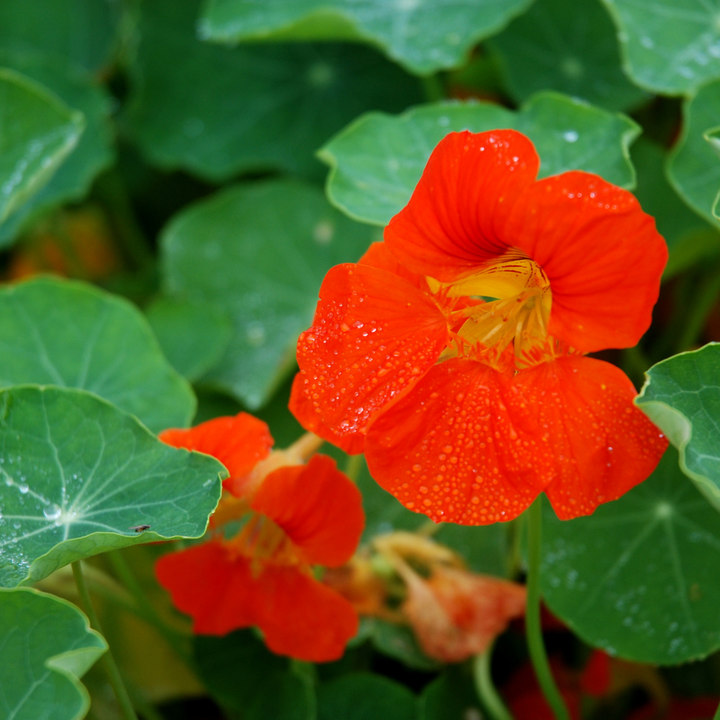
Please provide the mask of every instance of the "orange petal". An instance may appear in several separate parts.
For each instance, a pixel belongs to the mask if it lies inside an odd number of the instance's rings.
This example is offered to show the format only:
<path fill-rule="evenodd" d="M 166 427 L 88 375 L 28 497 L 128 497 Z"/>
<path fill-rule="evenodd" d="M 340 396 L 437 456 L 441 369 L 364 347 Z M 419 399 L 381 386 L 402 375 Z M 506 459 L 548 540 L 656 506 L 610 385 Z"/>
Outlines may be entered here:
<path fill-rule="evenodd" d="M 508 207 L 505 219 L 498 222 L 499 231 L 507 244 L 521 250 L 540 265 L 550 280 L 552 303 L 549 332 L 578 350 L 590 352 L 605 348 L 633 347 L 650 325 L 652 308 L 658 298 L 660 278 L 668 257 L 665 241 L 657 232 L 653 218 L 645 214 L 632 194 L 589 173 L 568 172 L 532 184 Z"/>
<path fill-rule="evenodd" d="M 512 130 L 494 130 L 477 134 L 466 132 L 448 134 L 434 150 L 407 206 L 391 220 L 384 233 L 385 241 L 394 255 L 413 272 L 446 282 L 505 253 L 510 246 L 495 228 L 495 211 L 505 203 L 512 202 L 536 177 L 539 167 L 539 160 L 532 142 L 519 132 Z"/>
<path fill-rule="evenodd" d="M 331 430 L 328 426 L 323 423 L 316 409 L 305 393 L 305 382 L 302 374 L 298 372 L 293 382 L 289 404 L 289 409 L 304 428 L 340 448 L 345 452 L 351 455 L 355 455 L 363 452 L 365 440 L 364 434 L 358 433 L 343 435 L 339 435 Z"/>
<path fill-rule="evenodd" d="M 535 408 L 513 388 L 513 378 L 472 360 L 448 360 L 432 368 L 411 392 L 377 418 L 370 426 L 366 441 L 366 456 L 371 474 L 379 484 L 394 495 L 409 509 L 426 514 L 433 520 L 475 525 L 511 520 L 519 515 L 555 476 L 556 460 L 543 437 Z"/>
<path fill-rule="evenodd" d="M 311 662 L 324 662 L 340 659 L 348 642 L 358 631 L 358 616 L 350 603 L 333 590 L 293 567 L 267 565 L 257 581 L 259 617 L 258 624 L 264 634 L 265 641 L 269 649 L 276 653 Z"/>
<path fill-rule="evenodd" d="M 406 280 L 416 288 L 425 293 L 429 292 L 428 284 L 424 275 L 420 275 L 412 272 L 397 260 L 390 250 L 387 243 L 383 242 L 376 242 L 371 244 L 367 251 L 360 259 L 357 263 L 385 270 Z"/>
<path fill-rule="evenodd" d="M 180 610 L 194 618 L 193 631 L 199 634 L 224 635 L 236 629 L 252 626 L 256 623 L 252 589 L 253 580 L 248 559 L 242 556 L 232 557 L 221 541 L 210 541 L 179 552 L 167 554 L 160 558 L 156 564 L 156 575 L 161 585 L 171 593 L 173 604 Z"/>
<path fill-rule="evenodd" d="M 443 315 L 429 296 L 419 291 L 408 282 L 386 271 L 365 265 L 344 264 L 332 268 L 323 281 L 313 326 L 299 337 L 297 356 L 303 379 L 302 390 L 314 407 L 320 423 L 338 435 L 354 435 L 365 430 L 367 424 L 374 414 L 414 384 L 433 365 L 446 345 L 447 329 Z"/>
<path fill-rule="evenodd" d="M 175 447 L 198 451 L 213 456 L 224 464 L 231 476 L 223 482 L 223 486 L 239 498 L 243 493 L 243 487 L 248 475 L 259 461 L 267 457 L 274 442 L 266 424 L 260 420 L 246 413 L 240 413 L 236 416 L 215 418 L 189 429 L 172 429 L 163 431 L 159 436 L 162 441 Z"/>
<path fill-rule="evenodd" d="M 364 525 L 364 513 L 362 507 L 362 496 L 357 488 L 336 466 L 335 461 L 326 456 L 314 455 L 307 465 L 282 467 L 269 474 L 260 486 L 252 500 L 252 508 L 273 520 L 286 534 L 292 543 L 301 550 L 308 563 L 336 567 L 348 561 L 352 556 L 358 544 Z"/>
<path fill-rule="evenodd" d="M 559 519 L 568 519 L 592 513 L 598 504 L 617 499 L 652 473 L 668 445 L 667 441 L 659 430 L 632 402 L 636 392 L 630 380 L 620 369 L 606 362 L 584 357 L 566 357 L 520 373 L 516 376 L 518 389 L 536 407 L 541 424 L 548 427 L 549 441 L 558 460 L 558 475 L 545 491 Z"/>

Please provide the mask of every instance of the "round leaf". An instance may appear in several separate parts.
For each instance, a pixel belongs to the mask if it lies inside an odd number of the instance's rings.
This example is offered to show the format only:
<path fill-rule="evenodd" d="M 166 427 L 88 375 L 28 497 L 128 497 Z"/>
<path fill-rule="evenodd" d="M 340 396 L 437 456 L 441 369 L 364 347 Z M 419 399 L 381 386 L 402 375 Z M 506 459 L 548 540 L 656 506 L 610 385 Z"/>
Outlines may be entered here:
<path fill-rule="evenodd" d="M 321 282 L 328 269 L 337 263 L 357 261 L 371 240 L 371 231 L 366 227 L 353 223 L 328 205 L 321 192 L 313 186 L 291 181 L 269 181 L 226 189 L 186 209 L 172 220 L 162 236 L 163 287 L 170 297 L 209 303 L 225 310 L 233 321 L 234 333 L 223 359 L 203 380 L 208 383 L 234 395 L 252 409 L 262 405 L 293 365 L 297 336 L 311 324 Z"/>
<path fill-rule="evenodd" d="M 609 181 L 624 187 L 633 187 L 635 178 L 627 147 L 639 132 L 638 126 L 625 116 L 604 111 L 554 93 L 542 93 L 533 97 L 516 113 L 489 103 L 470 103 L 447 102 L 418 107 L 396 117 L 375 113 L 366 114 L 337 135 L 318 154 L 331 168 L 327 183 L 327 192 L 331 202 L 355 219 L 383 226 L 407 204 L 434 147 L 448 132 L 466 130 L 480 132 L 500 128 L 514 128 L 528 135 L 535 144 L 541 160 L 540 177 L 575 169 L 597 173 Z"/>
<path fill-rule="evenodd" d="M 603 0 L 616 24 L 626 71 L 634 82 L 650 91 L 673 95 L 686 93 L 706 82 L 720 76 L 720 25 L 718 21 L 718 9 L 715 3 L 696 0 Z"/>
<path fill-rule="evenodd" d="M 81 720 L 89 710 L 90 698 L 79 679 L 108 648 L 101 635 L 90 628 L 87 619 L 75 606 L 60 598 L 29 589 L 0 590 L 0 688 L 0 717 L 16 720 Z"/>
<path fill-rule="evenodd" d="M 85 123 L 82 114 L 71 110 L 54 95 L 39 84 L 22 75 L 7 69 L 0 69 L 0 186 L 0 223 L 34 194 L 48 181 L 77 143 L 83 131 Z"/>
<path fill-rule="evenodd" d="M 636 403 L 667 436 L 679 452 L 680 466 L 685 474 L 692 478 L 703 493 L 720 511 L 720 344 L 712 343 L 699 350 L 680 354 L 658 363 L 647 371 L 647 380 Z"/>
<path fill-rule="evenodd" d="M 499 56 L 509 91 L 520 102 L 539 90 L 550 89 L 581 98 L 610 110 L 621 110 L 636 105 L 649 95 L 630 83 L 621 69 L 618 45 L 614 25 L 599 0 L 587 0 L 579 12 L 576 0 L 536 0 L 527 12 L 516 19 L 500 34 L 489 42 Z"/>
<path fill-rule="evenodd" d="M 186 427 L 195 412 L 195 399 L 189 384 L 176 373 L 164 358 L 146 321 L 140 312 L 127 301 L 82 283 L 40 278 L 4 288 L 0 292 L 0 386 L 28 383 L 47 384 L 85 389 L 134 414 L 154 432 L 171 427 Z"/>
<path fill-rule="evenodd" d="M 133 544 L 178 537 L 199 537 L 204 533 L 209 516 L 219 501 L 222 465 L 211 457 L 173 448 L 161 442 L 131 416 L 89 393 L 79 390 L 17 386 L 0 392 L 0 586 L 8 587 L 38 581 L 64 565 L 84 557 Z"/>
<path fill-rule="evenodd" d="M 414 720 L 416 699 L 412 692 L 402 685 L 384 677 L 367 672 L 360 672 L 347 675 L 318 687 L 318 720 L 394 720 Z"/>
<path fill-rule="evenodd" d="M 716 81 L 700 89 L 694 97 L 684 102 L 683 109 L 684 121 L 682 135 L 669 158 L 668 169 L 669 180 L 683 199 L 698 213 L 716 227 L 720 226 L 712 211 L 720 184 L 720 162 L 712 144 L 708 142 L 704 136 L 706 132 L 717 127 L 720 116 L 720 81 Z"/>
<path fill-rule="evenodd" d="M 720 516 L 678 469 L 676 451 L 670 448 L 651 477 L 618 500 L 601 506 L 590 516 L 562 522 L 557 519 L 546 502 L 544 513 L 542 579 L 543 592 L 549 608 L 589 644 L 630 660 L 658 664 L 676 664 L 703 657 L 720 648 L 720 534 Z"/>
<path fill-rule="evenodd" d="M 183 168 L 214 181 L 224 181 L 243 171 L 277 168 L 300 174 L 320 176 L 323 168 L 314 157 L 315 151 L 335 132 L 364 111 L 375 108 L 398 112 L 422 98 L 418 82 L 370 48 L 357 45 L 290 43 L 282 45 L 245 45 L 229 48 L 199 42 L 194 27 L 200 3 L 158 0 L 143 4 L 140 45 L 132 71 L 134 82 L 126 121 L 130 131 L 150 160 L 165 168 Z"/>
<path fill-rule="evenodd" d="M 464 61 L 475 44 L 503 27 L 510 18 L 521 12 L 528 4 L 527 0 L 478 0 L 472 3 L 456 2 L 426 2 L 422 0 L 404 0 L 400 2 L 378 2 L 374 0 L 250 0 L 209 0 L 199 28 L 202 38 L 223 42 L 235 42 L 248 39 L 324 39 L 335 38 L 368 40 L 377 44 L 392 58 L 412 72 L 425 75 L 444 68 L 455 67 Z"/>

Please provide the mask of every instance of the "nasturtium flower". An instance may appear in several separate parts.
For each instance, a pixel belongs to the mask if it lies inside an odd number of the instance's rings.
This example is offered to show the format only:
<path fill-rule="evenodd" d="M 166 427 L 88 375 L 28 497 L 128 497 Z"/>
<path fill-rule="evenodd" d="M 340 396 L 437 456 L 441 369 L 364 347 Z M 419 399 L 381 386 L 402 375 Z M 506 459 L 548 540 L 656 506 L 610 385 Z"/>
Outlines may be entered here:
<path fill-rule="evenodd" d="M 585 356 L 600 349 L 633 347 L 649 326 L 667 256 L 665 242 L 632 194 L 586 172 L 574 171 L 536 181 L 540 161 L 530 140 L 514 130 L 499 130 L 482 133 L 450 133 L 436 147 L 407 206 L 389 222 L 383 242 L 373 245 L 359 263 L 335 266 L 326 274 L 312 327 L 300 336 L 297 355 L 301 371 L 294 384 L 290 408 L 305 426 L 351 453 L 364 452 L 373 477 L 408 508 L 436 520 L 467 524 L 483 524 L 514 519 L 544 490 L 560 519 L 590 514 L 598 504 L 618 498 L 650 474 L 667 446 L 666 439 L 632 403 L 636 390 L 623 372 L 613 365 Z"/>
<path fill-rule="evenodd" d="M 155 570 L 161 585 L 170 591 L 175 606 L 192 617 L 196 634 L 223 635 L 235 629 L 258 626 L 272 652 L 319 663 L 339 658 L 358 627 L 357 614 L 350 602 L 315 578 L 312 566 L 338 567 L 348 561 L 356 550 L 364 524 L 361 495 L 355 486 L 327 456 L 313 455 L 306 464 L 300 464 L 308 453 L 316 448 L 311 435 L 285 451 L 269 452 L 273 441 L 264 423 L 244 413 L 234 418 L 218 418 L 188 430 L 168 430 L 159 437 L 169 444 L 211 454 L 225 464 L 231 475 L 224 485 L 227 491 L 211 520 L 210 540 L 159 559 Z"/>

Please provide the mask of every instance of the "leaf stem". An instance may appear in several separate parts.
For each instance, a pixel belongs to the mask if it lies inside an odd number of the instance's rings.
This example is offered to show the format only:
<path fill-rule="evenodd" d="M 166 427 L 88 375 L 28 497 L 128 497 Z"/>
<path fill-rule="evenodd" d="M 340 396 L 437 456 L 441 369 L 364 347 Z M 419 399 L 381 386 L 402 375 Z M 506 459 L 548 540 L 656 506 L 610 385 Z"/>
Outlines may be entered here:
<path fill-rule="evenodd" d="M 115 694 L 122 716 L 126 720 L 138 720 L 138 719 L 116 663 L 109 648 L 107 652 L 101 658 L 109 681 Z M 92 604 L 80 561 L 72 562 L 72 569 L 80 598 L 90 622 L 91 627 L 103 635 L 99 619 Z"/>
<path fill-rule="evenodd" d="M 476 690 L 479 697 L 483 705 L 493 720 L 513 720 L 512 715 L 506 706 L 493 683 L 491 673 L 491 667 L 492 645 L 484 653 L 478 654 L 473 658 L 473 677 Z"/>
<path fill-rule="evenodd" d="M 552 675 L 542 638 L 540 605 L 541 595 L 541 578 L 540 574 L 542 531 L 542 496 L 538 496 L 527 512 L 528 516 L 528 568 L 527 587 L 526 632 L 531 661 L 539 684 L 544 696 L 557 720 L 570 720 L 569 714 Z"/>
<path fill-rule="evenodd" d="M 344 474 L 354 483 L 356 484 L 362 467 L 363 455 L 361 454 L 355 455 L 349 456 L 347 461 L 343 470 Z"/>

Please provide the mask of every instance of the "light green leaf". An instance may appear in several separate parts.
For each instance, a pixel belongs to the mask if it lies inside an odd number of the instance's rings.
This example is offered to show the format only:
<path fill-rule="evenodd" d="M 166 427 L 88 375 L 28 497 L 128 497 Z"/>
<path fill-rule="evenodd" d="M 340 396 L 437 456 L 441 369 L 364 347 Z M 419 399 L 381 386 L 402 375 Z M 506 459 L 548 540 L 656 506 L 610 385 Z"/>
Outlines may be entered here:
<path fill-rule="evenodd" d="M 39 278 L 3 288 L 0 292 L 0 386 L 30 383 L 82 388 L 101 397 L 137 416 L 153 433 L 171 427 L 186 427 L 194 415 L 196 402 L 191 387 L 166 361 L 143 315 L 128 301 L 83 283 L 47 278 Z"/>
<path fill-rule="evenodd" d="M 197 380 L 220 362 L 232 338 L 233 326 L 228 314 L 221 308 L 207 303 L 190 302 L 161 297 L 152 303 L 146 310 L 147 318 L 165 355 L 176 370 L 191 382 Z"/>
<path fill-rule="evenodd" d="M 696 482 L 698 487 L 720 511 L 720 368 L 720 344 L 712 343 L 698 350 L 680 354 L 658 363 L 648 370 L 646 383 L 635 402 L 667 436 L 679 452 L 681 470 Z"/>
<path fill-rule="evenodd" d="M 79 720 L 86 716 L 90 703 L 89 695 L 79 679 L 108 648 L 103 637 L 90 628 L 86 617 L 73 605 L 65 600 L 30 589 L 0 590 L 0 711 L 0 717 L 15 720 Z"/>
<path fill-rule="evenodd" d="M 618 34 L 626 72 L 636 84 L 651 91 L 671 95 L 687 93 L 707 82 L 720 76 L 720 24 L 718 20 L 720 7 L 715 0 L 603 0 L 618 29 Z"/>
<path fill-rule="evenodd" d="M 227 476 L 221 464 L 209 456 L 172 448 L 159 441 L 133 417 L 85 391 L 51 387 L 17 386 L 0 392 L 0 586 L 14 586 L 38 581 L 64 565 L 95 554 L 134 544 L 178 537 L 199 537 L 204 533 L 209 517 L 220 497 L 220 474 Z"/>
<path fill-rule="evenodd" d="M 387 678 L 367 672 L 358 672 L 341 677 L 326 684 L 321 684 L 318 689 L 318 720 L 393 720 L 414 720 L 416 711 L 416 699 L 413 693 L 404 686 Z"/>
<path fill-rule="evenodd" d="M 294 43 L 266 45 L 253 44 L 230 48 L 200 42 L 196 37 L 195 24 L 199 6 L 197 1 L 156 0 L 142 5 L 141 40 L 132 70 L 133 84 L 125 123 L 147 157 L 163 168 L 183 168 L 213 181 L 224 181 L 246 170 L 281 169 L 302 175 L 321 176 L 322 170 L 313 153 L 335 132 L 368 108 L 398 112 L 422 98 L 419 82 L 370 48 L 348 44 L 318 44 Z"/>
<path fill-rule="evenodd" d="M 409 667 L 417 670 L 428 671 L 436 670 L 441 666 L 440 662 L 427 656 L 420 646 L 410 626 L 396 624 L 378 618 L 364 617 L 361 622 L 358 638 L 369 638 L 374 648 L 379 652 L 397 660 Z"/>
<path fill-rule="evenodd" d="M 190 207 L 177 215 L 163 232 L 161 257 L 164 291 L 173 298 L 210 303 L 224 309 L 233 320 L 234 334 L 221 362 L 202 381 L 232 394 L 254 410 L 263 404 L 294 364 L 297 335 L 311 324 L 320 285 L 327 270 L 336 263 L 356 261 L 369 245 L 373 231 L 350 221 L 328 205 L 321 191 L 310 185 L 289 181 L 269 181 L 226 189 Z"/>
<path fill-rule="evenodd" d="M 536 0 L 527 12 L 512 21 L 504 31 L 489 41 L 490 46 L 499 57 L 509 91 L 517 101 L 522 101 L 537 91 L 550 89 L 580 98 L 610 110 L 622 110 L 636 105 L 648 98 L 647 94 L 629 82 L 621 69 L 618 45 L 614 25 L 599 0 L 586 0 L 579 11 L 576 0 Z"/>
<path fill-rule="evenodd" d="M 693 98 L 685 100 L 683 106 L 684 123 L 681 136 L 670 155 L 667 170 L 669 180 L 686 203 L 715 227 L 720 227 L 712 212 L 720 184 L 720 163 L 712 145 L 703 136 L 717 127 L 720 116 L 720 80 L 702 87 Z"/>
<path fill-rule="evenodd" d="M 542 579 L 543 593 L 549 608 L 585 641 L 610 653 L 634 661 L 657 664 L 678 664 L 703 657 L 720 648 L 720 533 L 720 516 L 679 470 L 677 452 L 670 447 L 651 477 L 618 500 L 602 505 L 590 516 L 559 522 L 546 502 L 544 513 Z"/>
<path fill-rule="evenodd" d="M 69 108 L 44 87 L 26 77 L 8 69 L 0 68 L 0 223 L 4 222 L 11 213 L 41 189 L 76 145 L 83 131 L 85 123 L 82 114 Z"/>
<path fill-rule="evenodd" d="M 610 113 L 555 93 L 541 93 L 534 96 L 516 113 L 491 103 L 447 102 L 421 106 L 395 117 L 379 113 L 367 113 L 337 135 L 318 153 L 331 168 L 326 188 L 330 201 L 354 219 L 383 226 L 406 205 L 434 147 L 448 132 L 466 130 L 480 132 L 500 128 L 514 128 L 528 135 L 535 144 L 541 160 L 540 178 L 573 169 L 597 173 L 610 182 L 629 188 L 633 187 L 635 180 L 634 170 L 629 160 L 628 147 L 641 130 L 634 122 L 622 115 Z"/>
<path fill-rule="evenodd" d="M 0 47 L 28 55 L 41 55 L 52 58 L 58 63 L 67 64 L 91 72 L 99 71 L 107 62 L 115 41 L 115 28 L 119 15 L 119 5 L 111 0 L 33 0 L 31 14 L 26 0 L 3 0 L 0 4 Z"/>
<path fill-rule="evenodd" d="M 0 247 L 10 244 L 29 221 L 38 215 L 68 201 L 76 201 L 84 198 L 97 175 L 114 161 L 113 134 L 109 120 L 111 99 L 107 91 L 85 73 L 77 71 L 66 63 L 48 56 L 10 52 L 5 48 L 0 48 L 0 63 L 24 74 L 48 88 L 69 106 L 82 112 L 85 118 L 85 130 L 76 146 L 46 185 L 26 203 L 10 215 L 0 227 Z"/>
<path fill-rule="evenodd" d="M 479 0 L 469 3 L 458 0 L 397 0 L 391 1 L 365 0 L 209 0 L 199 26 L 202 38 L 222 42 L 234 42 L 250 39 L 353 39 L 370 41 L 380 46 L 390 57 L 414 73 L 426 74 L 463 64 L 474 44 L 496 32 L 529 4 L 527 0 Z"/>

